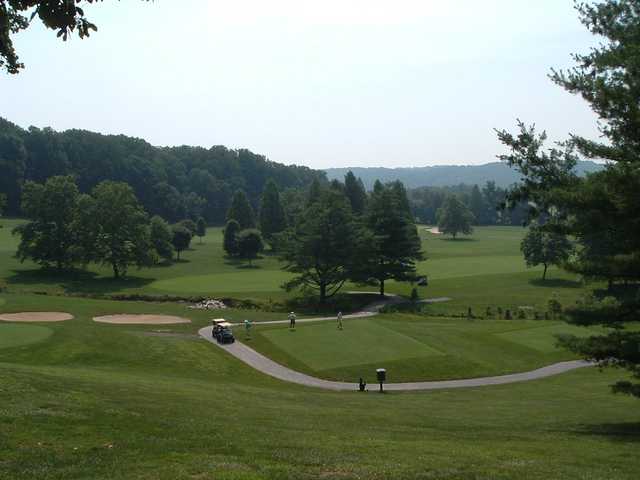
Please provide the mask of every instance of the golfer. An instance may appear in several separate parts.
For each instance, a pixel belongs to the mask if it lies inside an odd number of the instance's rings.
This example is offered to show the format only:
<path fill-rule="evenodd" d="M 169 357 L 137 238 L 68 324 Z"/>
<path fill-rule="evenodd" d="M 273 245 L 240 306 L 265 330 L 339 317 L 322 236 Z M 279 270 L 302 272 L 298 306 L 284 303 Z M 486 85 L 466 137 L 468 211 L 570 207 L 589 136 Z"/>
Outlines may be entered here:
<path fill-rule="evenodd" d="M 339 330 L 342 330 L 343 328 L 343 321 L 342 323 L 343 317 L 342 312 L 340 311 L 337 316 L 337 326 Z"/>
<path fill-rule="evenodd" d="M 290 312 L 288 318 L 290 322 L 290 329 L 295 329 L 296 317 L 296 316 L 294 312 Z"/>
<path fill-rule="evenodd" d="M 247 338 L 250 338 L 251 334 L 252 322 L 251 320 L 245 319 L 244 322 L 245 329 Z"/>

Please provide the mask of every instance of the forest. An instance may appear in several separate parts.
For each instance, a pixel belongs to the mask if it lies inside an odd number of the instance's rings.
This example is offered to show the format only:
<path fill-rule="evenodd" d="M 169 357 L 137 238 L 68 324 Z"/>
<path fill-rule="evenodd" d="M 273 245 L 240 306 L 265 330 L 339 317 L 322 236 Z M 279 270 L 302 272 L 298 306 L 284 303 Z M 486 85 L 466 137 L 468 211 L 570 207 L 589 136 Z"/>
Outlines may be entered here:
<path fill-rule="evenodd" d="M 75 177 L 80 193 L 88 193 L 102 181 L 108 180 L 126 183 L 132 187 L 136 196 L 146 211 L 152 215 L 158 215 L 172 223 L 187 218 L 196 219 L 202 216 L 210 224 L 224 224 L 233 192 L 243 189 L 253 207 L 257 208 L 262 189 L 268 179 L 272 179 L 281 190 L 305 188 L 315 179 L 325 182 L 325 174 L 306 167 L 279 164 L 246 149 L 233 150 L 222 146 L 207 148 L 186 146 L 170 147 L 156 147 L 141 139 L 122 135 L 107 135 L 76 129 L 58 132 L 50 128 L 30 127 L 26 130 L 0 117 L 0 193 L 6 194 L 6 216 L 21 216 L 20 202 L 22 187 L 27 181 L 42 183 L 51 176 L 68 175 Z"/>

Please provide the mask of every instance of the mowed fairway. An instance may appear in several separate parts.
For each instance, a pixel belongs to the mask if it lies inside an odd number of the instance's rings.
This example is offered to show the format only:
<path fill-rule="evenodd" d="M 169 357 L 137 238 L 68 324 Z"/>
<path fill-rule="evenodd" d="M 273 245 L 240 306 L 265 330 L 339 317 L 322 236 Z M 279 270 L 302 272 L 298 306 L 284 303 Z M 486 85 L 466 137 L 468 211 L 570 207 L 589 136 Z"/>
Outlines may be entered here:
<path fill-rule="evenodd" d="M 283 326 L 259 326 L 247 344 L 271 358 L 290 367 L 321 378 L 351 382 L 356 382 L 361 377 L 374 382 L 376 368 L 387 368 L 390 382 L 406 382 L 426 380 L 438 380 L 499 375 L 531 370 L 553 363 L 576 358 L 557 345 L 557 336 L 564 334 L 589 335 L 600 330 L 574 327 L 561 322 L 547 321 L 524 321 L 486 320 L 470 322 L 466 320 L 443 318 L 429 318 L 403 314 L 393 314 L 368 319 L 344 321 L 344 330 L 338 330 L 334 322 L 311 324 L 300 324 L 294 332 Z"/>
<path fill-rule="evenodd" d="M 19 220 L 1 220 L 4 227 L 0 229 L 0 276 L 12 292 L 47 292 L 59 294 L 83 293 L 173 295 L 188 296 L 192 295 L 252 299 L 257 301 L 278 300 L 295 296 L 297 292 L 286 293 L 280 286 L 292 277 L 282 270 L 282 265 L 274 256 L 264 255 L 250 267 L 245 263 L 225 258 L 222 248 L 222 228 L 210 227 L 202 243 L 194 238 L 190 249 L 182 253 L 182 262 L 145 269 L 131 269 L 126 279 L 114 280 L 108 267 L 91 266 L 88 272 L 63 275 L 42 271 L 30 262 L 21 263 L 13 257 L 19 240 L 10 233 Z M 418 227 L 427 259 L 418 265 L 418 273 L 429 276 L 429 286 L 418 288 L 421 297 L 451 297 L 454 301 L 432 306 L 434 313 L 464 314 L 470 305 L 476 313 L 481 313 L 489 306 L 515 309 L 519 306 L 531 305 L 543 310 L 550 295 L 556 293 L 563 303 L 573 302 L 584 289 L 575 276 L 550 267 L 547 282 L 540 282 L 541 268 L 527 269 L 519 249 L 525 229 L 518 227 L 477 227 L 471 237 L 452 240 L 446 237 L 429 233 L 423 225 Z M 387 292 L 408 295 L 412 285 L 390 281 L 387 285 Z M 364 290 L 375 291 L 376 287 L 347 284 L 343 290 Z"/>

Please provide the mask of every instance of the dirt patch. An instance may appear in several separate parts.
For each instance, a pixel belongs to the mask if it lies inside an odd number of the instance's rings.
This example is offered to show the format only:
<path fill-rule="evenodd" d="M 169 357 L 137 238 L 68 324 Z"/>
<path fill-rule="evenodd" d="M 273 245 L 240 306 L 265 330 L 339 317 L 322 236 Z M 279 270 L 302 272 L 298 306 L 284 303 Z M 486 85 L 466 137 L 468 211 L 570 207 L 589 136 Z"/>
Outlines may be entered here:
<path fill-rule="evenodd" d="M 431 228 L 426 228 L 427 231 L 435 235 L 440 235 L 443 233 L 439 231 L 438 227 L 429 227 Z"/>
<path fill-rule="evenodd" d="M 59 322 L 74 319 L 73 315 L 62 312 L 21 312 L 19 313 L 8 313 L 0 314 L 0 321 L 15 322 Z"/>
<path fill-rule="evenodd" d="M 154 325 L 174 324 L 185 323 L 190 323 L 191 321 L 185 318 L 175 316 L 163 315 L 137 314 L 121 314 L 117 315 L 110 315 L 94 317 L 93 320 L 100 323 L 121 324 L 131 324 Z"/>

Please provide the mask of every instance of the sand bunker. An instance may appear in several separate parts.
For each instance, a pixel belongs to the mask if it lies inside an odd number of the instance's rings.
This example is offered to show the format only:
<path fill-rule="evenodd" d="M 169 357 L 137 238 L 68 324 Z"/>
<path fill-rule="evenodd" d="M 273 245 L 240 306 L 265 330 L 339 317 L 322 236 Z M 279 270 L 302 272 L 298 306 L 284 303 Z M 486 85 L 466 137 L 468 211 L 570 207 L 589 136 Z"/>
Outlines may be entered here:
<path fill-rule="evenodd" d="M 142 314 L 122 314 L 118 315 L 110 315 L 95 317 L 93 319 L 94 321 L 102 323 L 119 324 L 132 324 L 155 325 L 190 323 L 191 321 L 185 318 L 175 316 Z"/>
<path fill-rule="evenodd" d="M 22 312 L 18 313 L 8 313 L 0 314 L 0 321 L 17 322 L 56 322 L 70 320 L 74 318 L 73 315 L 62 312 Z"/>
<path fill-rule="evenodd" d="M 440 235 L 442 232 L 439 231 L 438 227 L 433 227 L 431 228 L 427 228 L 426 230 L 431 233 L 436 235 Z"/>

